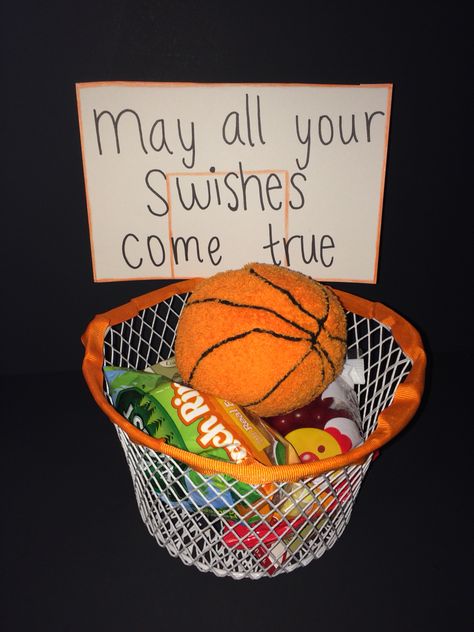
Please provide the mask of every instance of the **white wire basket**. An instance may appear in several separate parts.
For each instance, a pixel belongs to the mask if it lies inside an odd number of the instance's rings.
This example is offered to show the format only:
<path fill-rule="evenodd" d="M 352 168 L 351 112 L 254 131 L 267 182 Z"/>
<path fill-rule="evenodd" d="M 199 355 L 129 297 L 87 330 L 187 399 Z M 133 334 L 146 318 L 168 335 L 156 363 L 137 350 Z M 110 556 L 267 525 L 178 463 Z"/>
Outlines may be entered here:
<path fill-rule="evenodd" d="M 348 525 L 359 490 L 376 451 L 407 424 L 417 409 L 422 393 L 425 357 L 418 334 L 408 323 L 389 309 L 337 291 L 346 309 L 348 328 L 348 355 L 364 358 L 365 384 L 356 386 L 363 426 L 364 444 L 344 455 L 312 464 L 274 467 L 267 477 L 264 473 L 258 483 L 238 466 L 205 459 L 206 469 L 195 468 L 189 454 L 141 433 L 114 410 L 102 373 L 103 366 L 110 365 L 141 370 L 173 355 L 177 322 L 194 283 L 188 281 L 169 286 L 95 318 L 83 338 L 85 346 L 84 375 L 97 402 L 115 424 L 130 471 L 140 514 L 149 532 L 169 554 L 202 571 L 239 579 L 256 579 L 288 573 L 320 557 L 334 545 Z"/>

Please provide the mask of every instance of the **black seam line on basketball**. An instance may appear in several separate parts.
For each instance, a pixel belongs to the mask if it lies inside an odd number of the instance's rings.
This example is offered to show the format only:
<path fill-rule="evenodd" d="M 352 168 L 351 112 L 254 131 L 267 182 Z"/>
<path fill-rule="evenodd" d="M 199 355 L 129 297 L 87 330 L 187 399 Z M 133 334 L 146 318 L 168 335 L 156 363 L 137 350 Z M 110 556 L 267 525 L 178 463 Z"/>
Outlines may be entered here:
<path fill-rule="evenodd" d="M 249 272 L 278 291 L 282 293 L 289 298 L 292 303 L 301 311 L 313 319 L 319 324 L 322 319 L 319 318 L 304 308 L 295 298 L 289 291 L 275 284 L 271 281 L 257 272 L 253 268 L 249 268 Z"/>
<path fill-rule="evenodd" d="M 327 319 L 329 315 L 330 307 L 329 295 L 325 287 L 321 284 L 321 289 L 322 289 L 325 302 L 325 312 L 322 317 L 317 319 L 318 326 L 319 328 L 312 338 L 312 343 L 313 345 L 317 343 L 320 335 L 323 330 L 324 330 L 326 334 L 330 336 L 325 327 Z"/>
<path fill-rule="evenodd" d="M 260 399 L 253 402 L 248 403 L 242 406 L 245 407 L 254 406 L 261 403 L 271 395 L 304 361 L 310 354 L 312 349 L 309 349 L 303 356 L 280 380 L 276 382 L 268 392 Z"/>
<path fill-rule="evenodd" d="M 318 356 L 320 360 L 321 368 L 321 379 L 322 383 L 324 383 L 326 374 L 324 365 L 324 361 L 321 352 L 316 346 L 312 345 L 311 347 L 311 351 L 315 352 Z"/>
<path fill-rule="evenodd" d="M 324 355 L 332 370 L 334 377 L 336 374 L 336 370 L 334 364 L 331 359 L 329 355 L 322 345 L 319 342 L 319 351 L 321 351 Z M 316 349 L 316 348 L 313 344 L 311 348 Z"/>
<path fill-rule="evenodd" d="M 321 286 L 323 293 L 325 301 L 325 313 L 321 319 L 318 319 L 318 323 L 321 329 L 324 325 L 329 315 L 330 308 L 330 304 L 329 295 L 325 287 L 321 284 Z"/>
<path fill-rule="evenodd" d="M 321 329 L 316 333 L 314 333 L 310 341 L 314 344 L 319 341 L 319 337 L 322 331 L 324 331 L 327 337 L 332 340 L 345 344 L 347 344 L 347 339 L 339 336 L 336 336 L 328 332 L 325 326 L 324 324 Z"/>
<path fill-rule="evenodd" d="M 210 297 L 208 298 L 195 300 L 188 303 L 187 307 L 197 304 L 212 302 L 238 308 L 246 308 L 264 311 L 272 314 L 287 323 L 305 333 L 313 340 L 315 334 L 312 331 L 305 328 L 290 319 L 288 319 L 280 314 L 275 310 L 262 306 L 247 304 L 242 304 L 224 299 Z"/>
<path fill-rule="evenodd" d="M 307 341 L 307 338 L 299 338 L 278 333 L 273 331 L 260 328 L 253 328 L 253 329 L 227 338 L 209 347 L 200 355 L 190 373 L 188 381 L 191 381 L 198 366 L 202 361 L 207 356 L 218 348 L 228 343 L 244 338 L 253 333 L 267 334 L 277 338 L 284 339 L 293 342 L 298 342 Z"/>
<path fill-rule="evenodd" d="M 347 340 L 338 336 L 333 335 L 326 331 L 326 329 L 324 329 L 325 332 L 328 337 L 332 340 L 346 344 Z"/>
<path fill-rule="evenodd" d="M 345 339 L 339 338 L 341 337 L 334 336 L 327 331 L 326 326 L 327 319 L 329 315 L 330 309 L 330 303 L 329 294 L 326 287 L 321 284 L 322 289 L 325 301 L 325 314 L 318 320 L 319 330 L 314 334 L 314 338 L 312 341 L 313 345 L 317 342 L 322 331 L 324 330 L 326 334 L 330 339 L 338 341 L 345 343 Z"/>

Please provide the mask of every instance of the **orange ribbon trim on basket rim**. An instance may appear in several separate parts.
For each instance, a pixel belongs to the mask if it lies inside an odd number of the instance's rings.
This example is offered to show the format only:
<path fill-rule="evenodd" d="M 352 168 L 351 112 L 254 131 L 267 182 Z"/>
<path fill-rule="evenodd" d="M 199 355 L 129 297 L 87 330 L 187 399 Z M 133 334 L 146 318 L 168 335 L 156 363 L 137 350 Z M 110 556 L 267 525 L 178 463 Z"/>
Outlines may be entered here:
<path fill-rule="evenodd" d="M 374 319 L 390 328 L 392 334 L 399 346 L 412 362 L 412 367 L 406 379 L 397 387 L 391 404 L 379 414 L 377 426 L 364 443 L 343 454 L 314 462 L 288 465 L 240 465 L 200 456 L 168 444 L 162 439 L 157 439 L 146 434 L 125 419 L 108 401 L 103 390 L 103 345 L 107 331 L 110 327 L 137 316 L 138 312 L 170 298 L 174 295 L 191 292 L 200 279 L 193 279 L 172 284 L 134 299 L 128 303 L 97 316 L 92 320 L 82 338 L 85 349 L 83 364 L 83 374 L 94 399 L 110 420 L 124 431 L 132 441 L 169 456 L 207 474 L 225 474 L 249 484 L 260 484 L 279 481 L 295 481 L 309 477 L 315 477 L 342 467 L 361 463 L 371 454 L 396 436 L 409 422 L 417 410 L 423 393 L 426 358 L 420 336 L 414 327 L 394 311 L 385 306 L 333 288 L 345 309 L 365 318 Z"/>

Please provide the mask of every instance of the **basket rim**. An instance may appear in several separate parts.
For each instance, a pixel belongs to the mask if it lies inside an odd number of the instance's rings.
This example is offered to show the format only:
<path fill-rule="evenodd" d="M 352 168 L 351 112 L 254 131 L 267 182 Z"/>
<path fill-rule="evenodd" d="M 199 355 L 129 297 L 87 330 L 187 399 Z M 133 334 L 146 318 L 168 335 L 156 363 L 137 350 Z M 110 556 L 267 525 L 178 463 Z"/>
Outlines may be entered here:
<path fill-rule="evenodd" d="M 224 474 L 250 484 L 260 484 L 281 481 L 294 481 L 317 476 L 347 466 L 360 464 L 374 452 L 387 443 L 407 426 L 419 406 L 423 392 L 426 363 L 426 356 L 419 333 L 407 320 L 385 305 L 333 288 L 345 309 L 365 318 L 374 319 L 389 328 L 396 342 L 412 362 L 412 368 L 403 382 L 398 385 L 390 405 L 379 413 L 377 427 L 362 444 L 343 454 L 318 461 L 308 463 L 266 466 L 262 464 L 244 465 L 220 461 L 198 455 L 168 444 L 162 439 L 158 439 L 145 434 L 124 418 L 108 401 L 103 391 L 103 350 L 104 340 L 109 328 L 135 316 L 141 311 L 178 294 L 191 292 L 201 279 L 196 278 L 174 283 L 135 298 L 125 304 L 98 315 L 90 322 L 81 339 L 85 349 L 82 367 L 84 378 L 95 401 L 111 422 L 121 428 L 133 442 L 167 455 L 188 465 L 204 474 Z"/>

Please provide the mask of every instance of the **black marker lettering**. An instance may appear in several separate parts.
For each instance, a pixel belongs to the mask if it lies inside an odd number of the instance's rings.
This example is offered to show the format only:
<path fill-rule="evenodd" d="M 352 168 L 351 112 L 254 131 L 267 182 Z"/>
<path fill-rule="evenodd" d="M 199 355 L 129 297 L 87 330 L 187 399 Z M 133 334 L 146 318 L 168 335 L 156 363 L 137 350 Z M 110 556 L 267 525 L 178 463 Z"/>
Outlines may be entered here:
<path fill-rule="evenodd" d="M 330 262 L 326 262 L 324 255 L 324 249 L 331 249 L 335 247 L 333 239 L 330 235 L 324 234 L 321 239 L 320 252 L 321 263 L 322 263 L 324 267 L 329 267 L 333 264 L 334 256 L 331 256 Z M 326 240 L 329 241 L 329 245 L 325 245 Z"/>
<path fill-rule="evenodd" d="M 222 130 L 222 136 L 225 143 L 229 145 L 234 144 L 237 140 L 243 145 L 247 145 L 242 139 L 240 133 L 240 117 L 238 111 L 233 111 L 228 114 L 225 119 Z M 229 139 L 227 136 L 227 127 L 230 120 L 231 122 L 231 117 L 235 117 L 234 126 L 234 133 L 233 137 Z"/>
<path fill-rule="evenodd" d="M 157 119 L 154 123 L 150 131 L 149 141 L 151 146 L 155 151 L 159 152 L 165 147 L 169 154 L 173 154 L 173 151 L 169 147 L 166 140 L 165 128 L 164 119 Z M 158 125 L 160 125 L 161 131 L 161 144 L 157 147 L 155 146 L 154 139 L 155 130 Z"/>
<path fill-rule="evenodd" d="M 352 114 L 352 127 L 351 134 L 348 140 L 345 140 L 342 127 L 342 120 L 343 116 L 339 115 L 339 131 L 341 140 L 344 145 L 348 144 L 354 139 L 357 144 L 358 140 L 356 133 L 355 126 L 355 114 Z"/>
<path fill-rule="evenodd" d="M 182 163 L 186 168 L 190 169 L 194 166 L 195 160 L 195 153 L 196 155 L 195 146 L 195 139 L 194 122 L 191 122 L 191 140 L 189 145 L 186 145 L 182 136 L 181 123 L 180 119 L 177 119 L 178 130 L 178 134 L 181 145 L 184 150 L 192 152 L 191 155 L 191 160 L 190 164 L 187 164 L 185 158 L 182 159 Z"/>
<path fill-rule="evenodd" d="M 299 122 L 299 117 L 300 116 L 296 115 L 296 127 L 297 137 L 300 143 L 306 146 L 306 157 L 304 163 L 300 164 L 299 158 L 296 159 L 296 163 L 299 169 L 304 170 L 308 165 L 310 157 L 311 145 L 311 120 L 309 117 L 308 119 L 306 137 L 303 139 L 300 133 Z"/>
<path fill-rule="evenodd" d="M 121 151 L 118 128 L 120 120 L 124 114 L 130 114 L 135 118 L 137 125 L 141 147 L 144 153 L 148 153 L 144 143 L 141 121 L 139 115 L 133 109 L 124 109 L 115 117 L 110 111 L 104 110 L 98 114 L 95 108 L 93 111 L 97 142 L 100 156 L 102 153 L 102 143 L 99 128 L 100 119 L 107 114 L 111 119 L 115 135 L 116 150 L 118 155 Z"/>
<path fill-rule="evenodd" d="M 272 257 L 273 264 L 277 265 L 281 265 L 281 260 L 276 259 L 274 249 L 280 242 L 279 240 L 273 240 L 273 230 L 272 225 L 270 222 L 268 225 L 269 236 L 268 234 L 268 243 L 262 247 L 265 249 L 270 249 L 271 259 Z"/>
<path fill-rule="evenodd" d="M 253 174 L 246 176 L 244 174 L 241 162 L 239 160 L 239 171 L 241 180 L 243 199 L 244 206 L 244 210 L 247 210 L 247 189 L 248 183 L 252 180 L 256 181 L 258 185 L 258 189 L 260 201 L 261 210 L 265 210 L 263 198 L 262 187 L 261 181 L 257 175 Z"/>
<path fill-rule="evenodd" d="M 152 169 L 146 174 L 145 178 L 145 182 L 148 189 L 155 195 L 160 199 L 165 209 L 161 212 L 153 210 L 149 203 L 147 206 L 148 211 L 153 215 L 160 217 L 164 216 L 168 213 L 169 209 L 168 203 L 167 199 L 160 194 L 150 183 L 150 178 L 153 174 L 157 173 L 161 175 L 164 179 L 166 185 L 166 174 L 159 169 Z"/>
<path fill-rule="evenodd" d="M 385 116 L 385 113 L 382 111 L 376 111 L 369 115 L 366 111 L 365 113 L 366 127 L 367 138 L 367 142 L 371 142 L 371 126 L 372 120 L 374 116 L 379 115 Z"/>
<path fill-rule="evenodd" d="M 235 191 L 228 181 L 230 177 L 234 177 L 238 179 L 239 177 L 237 173 L 233 172 L 228 172 L 224 178 L 224 184 L 227 189 L 231 192 L 234 198 L 235 202 L 234 204 L 228 203 L 227 206 L 233 212 L 238 210 L 239 206 L 239 199 Z"/>
<path fill-rule="evenodd" d="M 158 236 L 154 235 L 150 235 L 147 239 L 147 245 L 149 256 L 151 261 L 156 267 L 160 267 L 164 263 L 166 256 L 164 247 L 162 241 Z M 157 262 L 155 259 L 152 248 L 152 240 L 156 241 L 158 247 L 161 253 L 161 260 Z"/>
<path fill-rule="evenodd" d="M 250 111 L 249 104 L 249 96 L 247 93 L 245 96 L 245 100 L 246 104 L 245 105 L 246 113 L 247 129 L 249 145 L 252 147 L 256 146 L 253 142 L 251 131 Z"/>
<path fill-rule="evenodd" d="M 191 210 L 197 204 L 201 210 L 207 209 L 210 205 L 211 201 L 211 192 L 209 180 L 206 180 L 207 190 L 207 202 L 201 202 L 197 194 L 196 190 L 196 186 L 194 182 L 191 182 L 191 202 L 187 206 L 183 198 L 179 176 L 176 179 L 176 185 L 180 202 L 183 208 L 187 210 Z"/>
<path fill-rule="evenodd" d="M 303 207 L 305 203 L 305 199 L 302 191 L 295 183 L 296 178 L 299 177 L 303 178 L 303 180 L 307 180 L 306 176 L 301 173 L 297 172 L 291 175 L 290 184 L 293 189 L 298 193 L 300 198 L 300 202 L 298 205 L 293 203 L 291 193 L 290 198 L 289 205 L 291 209 L 297 210 Z"/>
<path fill-rule="evenodd" d="M 181 237 L 171 238 L 173 255 L 175 263 L 179 265 L 178 252 L 178 245 L 183 243 L 185 258 L 186 261 L 189 261 L 189 248 L 191 242 L 195 244 L 197 258 L 200 263 L 204 261 L 201 257 L 200 254 L 199 239 L 195 236 L 191 236 L 187 239 Z"/>
<path fill-rule="evenodd" d="M 132 264 L 128 257 L 126 252 L 126 248 L 127 242 L 129 238 L 133 238 L 136 242 L 140 242 L 138 238 L 134 233 L 129 233 L 123 238 L 122 245 L 122 255 L 126 263 L 130 268 L 135 269 L 139 269 L 142 264 L 143 260 L 142 256 L 136 265 Z"/>
<path fill-rule="evenodd" d="M 219 265 L 222 260 L 222 256 L 220 254 L 217 260 L 214 260 L 214 254 L 219 251 L 220 247 L 220 242 L 218 236 L 214 236 L 209 240 L 208 247 L 208 253 L 211 263 L 215 266 Z M 212 245 L 215 244 L 215 247 Z"/>
<path fill-rule="evenodd" d="M 263 137 L 263 131 L 261 118 L 260 97 L 261 96 L 257 95 L 257 110 L 258 130 L 259 138 L 262 145 L 266 143 Z"/>
<path fill-rule="evenodd" d="M 266 181 L 266 194 L 268 202 L 271 208 L 275 210 L 280 210 L 282 207 L 282 201 L 275 205 L 273 204 L 269 193 L 273 190 L 280 190 L 283 188 L 280 179 L 276 173 L 270 173 Z M 272 179 L 276 180 L 276 184 L 273 186 L 270 185 Z"/>
<path fill-rule="evenodd" d="M 332 121 L 329 116 L 325 115 L 319 116 L 318 129 L 318 133 L 320 141 L 324 145 L 329 145 L 333 141 L 334 135 L 334 130 Z M 328 120 L 330 135 L 329 140 L 324 140 L 322 132 L 322 124 L 323 120 Z"/>

